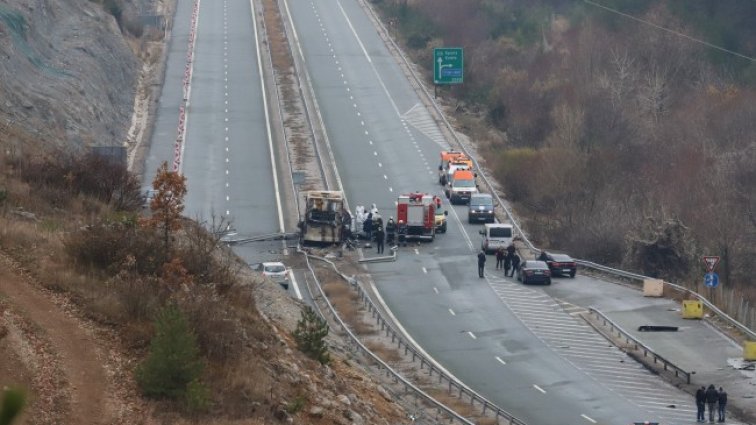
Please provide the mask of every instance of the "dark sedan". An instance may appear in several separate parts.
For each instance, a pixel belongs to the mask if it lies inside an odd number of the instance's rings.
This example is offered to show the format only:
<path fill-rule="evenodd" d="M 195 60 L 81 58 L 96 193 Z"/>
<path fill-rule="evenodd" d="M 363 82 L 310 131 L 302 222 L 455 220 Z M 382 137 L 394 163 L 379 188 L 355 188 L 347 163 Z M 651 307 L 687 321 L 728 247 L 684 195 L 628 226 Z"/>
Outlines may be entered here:
<path fill-rule="evenodd" d="M 531 260 L 527 260 L 520 264 L 520 266 L 517 271 L 517 280 L 522 282 L 524 284 L 539 283 L 547 285 L 551 285 L 551 272 L 547 264 L 543 261 Z"/>
<path fill-rule="evenodd" d="M 575 278 L 577 267 L 576 261 L 569 256 L 570 255 L 545 252 L 545 259 L 538 257 L 547 263 L 553 276 L 568 276 L 571 278 Z"/>

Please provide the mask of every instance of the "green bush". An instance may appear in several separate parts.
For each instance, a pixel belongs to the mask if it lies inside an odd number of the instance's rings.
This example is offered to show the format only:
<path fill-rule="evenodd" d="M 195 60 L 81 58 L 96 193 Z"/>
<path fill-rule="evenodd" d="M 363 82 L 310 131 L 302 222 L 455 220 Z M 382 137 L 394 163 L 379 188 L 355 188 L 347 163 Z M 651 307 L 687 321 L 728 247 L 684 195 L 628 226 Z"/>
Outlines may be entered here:
<path fill-rule="evenodd" d="M 305 306 L 293 335 L 299 349 L 309 357 L 320 362 L 322 364 L 327 364 L 330 360 L 328 349 L 325 338 L 330 330 L 325 320 L 317 315 L 311 307 Z"/>
<path fill-rule="evenodd" d="M 295 414 L 302 410 L 303 407 L 305 406 L 306 400 L 303 396 L 297 396 L 294 400 L 286 405 L 285 410 L 290 414 Z"/>
<path fill-rule="evenodd" d="M 210 406 L 210 393 L 207 387 L 198 380 L 195 379 L 188 384 L 186 388 L 186 392 L 184 396 L 184 401 L 188 411 L 194 413 L 199 413 L 206 412 Z"/>
<path fill-rule="evenodd" d="M 137 381 L 142 392 L 146 396 L 156 398 L 167 398 L 176 399 L 180 397 L 188 397 L 198 404 L 200 397 L 201 389 L 197 381 L 203 370 L 204 365 L 200 357 L 195 335 L 189 327 L 183 313 L 175 306 L 170 305 L 164 308 L 160 313 L 155 324 L 155 335 L 151 342 L 150 352 L 147 358 L 137 369 L 136 374 Z"/>
<path fill-rule="evenodd" d="M 0 425 L 10 425 L 21 412 L 25 404 L 26 397 L 23 391 L 18 389 L 7 389 L 3 391 L 2 403 L 0 405 Z"/>

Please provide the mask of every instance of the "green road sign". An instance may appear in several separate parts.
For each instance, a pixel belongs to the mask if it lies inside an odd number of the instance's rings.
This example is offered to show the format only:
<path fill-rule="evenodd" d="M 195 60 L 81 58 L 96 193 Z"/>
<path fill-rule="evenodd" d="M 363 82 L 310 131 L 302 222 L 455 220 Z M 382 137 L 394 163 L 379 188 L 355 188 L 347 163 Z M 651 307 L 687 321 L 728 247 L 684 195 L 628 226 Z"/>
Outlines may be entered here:
<path fill-rule="evenodd" d="M 459 84 L 463 83 L 463 72 L 464 64 L 462 48 L 434 48 L 434 84 Z"/>

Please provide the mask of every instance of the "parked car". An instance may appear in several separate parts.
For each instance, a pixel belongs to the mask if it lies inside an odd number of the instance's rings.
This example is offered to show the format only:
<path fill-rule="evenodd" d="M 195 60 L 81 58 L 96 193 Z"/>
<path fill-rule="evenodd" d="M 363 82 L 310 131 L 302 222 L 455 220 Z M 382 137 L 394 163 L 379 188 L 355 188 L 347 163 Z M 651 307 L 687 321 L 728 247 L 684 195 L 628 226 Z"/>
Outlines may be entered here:
<path fill-rule="evenodd" d="M 522 262 L 516 273 L 517 280 L 522 282 L 523 284 L 540 283 L 547 285 L 551 285 L 551 272 L 548 266 L 545 262 L 536 260 L 527 260 Z"/>
<path fill-rule="evenodd" d="M 544 251 L 538 259 L 546 262 L 553 276 L 568 276 L 571 278 L 575 278 L 577 267 L 576 261 L 566 254 L 552 253 Z"/>
<path fill-rule="evenodd" d="M 288 290 L 289 284 L 289 271 L 283 263 L 279 262 L 263 262 L 257 266 L 256 270 L 261 272 L 263 275 L 268 277 L 275 282 L 279 283 L 284 289 Z"/>
<path fill-rule="evenodd" d="M 494 223 L 495 221 L 493 197 L 490 194 L 479 193 L 471 195 L 468 211 L 468 222 L 471 223 L 475 222 Z"/>

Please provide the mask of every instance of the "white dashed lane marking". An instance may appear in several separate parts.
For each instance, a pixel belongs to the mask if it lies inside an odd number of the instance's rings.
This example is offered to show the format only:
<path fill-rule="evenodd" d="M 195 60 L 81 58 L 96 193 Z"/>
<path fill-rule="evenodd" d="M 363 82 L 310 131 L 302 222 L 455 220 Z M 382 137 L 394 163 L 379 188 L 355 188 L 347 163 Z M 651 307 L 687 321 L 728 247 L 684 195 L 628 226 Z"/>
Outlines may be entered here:
<path fill-rule="evenodd" d="M 546 344 L 566 360 L 611 391 L 625 398 L 666 425 L 680 425 L 689 423 L 690 416 L 687 410 L 695 410 L 695 406 L 676 389 L 648 371 L 598 334 L 594 330 L 578 317 L 585 309 L 548 296 L 543 291 L 530 288 L 501 277 L 490 277 L 491 287 L 504 304 L 519 318 L 521 322 Z M 597 423 L 585 415 L 583 419 L 592 423 Z M 649 395 L 653 403 L 649 402 Z"/>

